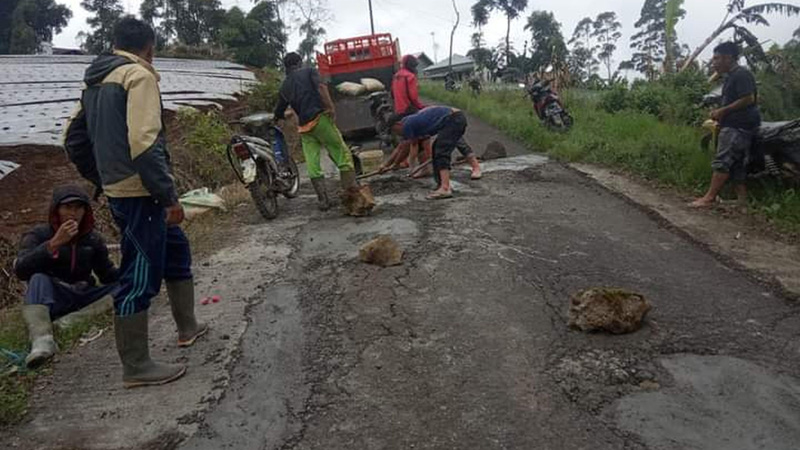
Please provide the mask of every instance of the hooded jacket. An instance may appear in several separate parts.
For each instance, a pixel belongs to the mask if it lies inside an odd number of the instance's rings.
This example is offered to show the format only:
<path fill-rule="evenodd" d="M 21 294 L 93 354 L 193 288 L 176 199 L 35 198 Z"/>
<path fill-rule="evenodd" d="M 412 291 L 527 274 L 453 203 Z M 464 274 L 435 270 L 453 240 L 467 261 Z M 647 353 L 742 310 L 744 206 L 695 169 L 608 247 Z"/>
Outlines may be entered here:
<path fill-rule="evenodd" d="M 14 265 L 15 272 L 21 281 L 28 281 L 34 274 L 41 273 L 71 284 L 84 282 L 94 286 L 95 282 L 92 273 L 96 274 L 101 283 L 106 284 L 114 282 L 118 279 L 118 271 L 109 258 L 108 250 L 101 236 L 93 230 L 95 221 L 88 195 L 80 187 L 72 185 L 59 187 L 54 190 L 49 213 L 49 223 L 40 225 L 23 235 L 20 241 L 18 255 Z M 48 241 L 53 238 L 61 223 L 57 210 L 60 202 L 69 197 L 78 197 L 85 203 L 86 212 L 79 226 L 78 234 L 69 244 L 61 246 L 52 254 L 47 247 Z"/>
<path fill-rule="evenodd" d="M 414 57 L 411 55 L 405 55 L 402 60 L 402 67 L 394 76 L 392 84 L 392 94 L 394 101 L 395 113 L 403 115 L 417 112 L 425 107 L 419 99 L 418 87 L 418 83 L 416 74 L 407 68 L 409 59 Z"/>
<path fill-rule="evenodd" d="M 137 56 L 127 52 L 117 50 L 112 54 L 99 55 L 86 70 L 84 79 L 85 85 L 81 100 L 66 130 L 64 144 L 70 158 L 83 176 L 102 188 L 108 197 L 117 198 L 151 196 L 165 207 L 178 202 L 173 180 L 170 174 L 170 163 L 161 116 L 161 100 L 158 86 L 159 76 L 152 65 Z"/>

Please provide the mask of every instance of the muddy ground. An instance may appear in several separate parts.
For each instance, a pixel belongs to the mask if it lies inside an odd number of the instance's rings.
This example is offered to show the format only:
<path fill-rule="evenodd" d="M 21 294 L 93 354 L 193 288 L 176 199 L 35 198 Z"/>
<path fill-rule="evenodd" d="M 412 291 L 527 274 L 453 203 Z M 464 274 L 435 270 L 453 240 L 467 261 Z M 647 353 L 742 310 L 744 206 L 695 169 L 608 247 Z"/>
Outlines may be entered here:
<path fill-rule="evenodd" d="M 197 309 L 213 326 L 209 337 L 188 352 L 174 349 L 174 330 L 163 303 L 156 305 L 151 322 L 154 355 L 187 363 L 190 372 L 182 381 L 159 388 L 123 391 L 110 335 L 58 358 L 53 376 L 38 385 L 28 423 L 0 437 L 13 448 L 170 448 L 203 449 L 467 449 L 795 449 L 800 441 L 800 309 L 776 288 L 701 247 L 681 233 L 575 171 L 534 154 L 488 165 L 484 180 L 470 181 L 467 171 L 457 171 L 457 199 L 437 202 L 423 200 L 429 184 L 391 175 L 371 183 L 381 205 L 371 218 L 348 219 L 335 212 L 317 213 L 308 185 L 299 199 L 281 202 L 282 216 L 265 224 L 248 203 L 236 210 L 240 223 L 231 229 L 230 247 L 197 264 L 199 294 L 222 293 L 224 303 Z M 580 333 L 567 329 L 568 298 L 575 291 L 594 286 L 622 287 L 642 292 L 655 305 L 643 330 L 623 337 Z M 357 261 L 358 246 L 379 234 L 392 234 L 407 251 L 404 265 L 383 270 Z M 482 140 L 503 139 L 513 156 L 526 151 L 481 123 L 472 120 L 470 140 L 480 149 Z"/>

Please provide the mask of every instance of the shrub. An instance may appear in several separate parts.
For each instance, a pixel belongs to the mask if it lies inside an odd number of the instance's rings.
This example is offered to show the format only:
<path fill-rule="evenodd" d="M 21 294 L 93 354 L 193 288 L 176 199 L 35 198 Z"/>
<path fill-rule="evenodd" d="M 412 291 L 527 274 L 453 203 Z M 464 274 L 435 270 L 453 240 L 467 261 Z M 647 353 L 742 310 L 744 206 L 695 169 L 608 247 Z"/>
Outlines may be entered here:
<path fill-rule="evenodd" d="M 214 189 L 232 181 L 232 173 L 229 168 L 226 153 L 227 145 L 231 135 L 231 131 L 222 116 L 215 110 L 204 112 L 191 108 L 181 108 L 176 116 L 182 132 L 183 151 L 186 155 L 185 162 L 188 166 L 187 170 L 193 177 L 197 177 L 208 187 Z"/>
<path fill-rule="evenodd" d="M 604 92 L 602 95 L 600 103 L 601 108 L 607 112 L 614 113 L 621 111 L 629 107 L 629 92 L 627 87 L 623 85 L 616 85 L 609 90 Z"/>
<path fill-rule="evenodd" d="M 602 95 L 601 102 L 602 109 L 611 113 L 619 112 L 625 109 L 631 109 L 635 111 L 652 115 L 666 122 L 676 124 L 697 125 L 705 118 L 706 112 L 700 105 L 703 98 L 709 91 L 710 87 L 704 75 L 698 71 L 687 71 L 680 74 L 667 75 L 658 81 L 650 82 L 639 80 L 635 81 L 629 90 L 622 85 L 616 85 Z"/>
<path fill-rule="evenodd" d="M 280 89 L 282 80 L 282 75 L 275 69 L 267 68 L 257 73 L 260 82 L 253 85 L 246 94 L 245 100 L 249 111 L 254 112 L 272 111 L 277 104 Z"/>

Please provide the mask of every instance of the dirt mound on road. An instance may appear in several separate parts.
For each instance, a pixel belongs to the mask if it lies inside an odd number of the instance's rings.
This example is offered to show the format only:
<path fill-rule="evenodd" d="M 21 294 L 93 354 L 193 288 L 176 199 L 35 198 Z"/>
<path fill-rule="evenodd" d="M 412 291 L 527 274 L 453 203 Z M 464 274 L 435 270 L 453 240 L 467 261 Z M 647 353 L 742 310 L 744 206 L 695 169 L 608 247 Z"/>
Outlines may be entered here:
<path fill-rule="evenodd" d="M 569 313 L 569 326 L 585 331 L 605 331 L 615 334 L 621 334 L 635 332 L 641 328 L 644 318 L 651 308 L 650 303 L 641 295 L 620 289 L 595 288 L 581 292 L 572 298 Z"/>

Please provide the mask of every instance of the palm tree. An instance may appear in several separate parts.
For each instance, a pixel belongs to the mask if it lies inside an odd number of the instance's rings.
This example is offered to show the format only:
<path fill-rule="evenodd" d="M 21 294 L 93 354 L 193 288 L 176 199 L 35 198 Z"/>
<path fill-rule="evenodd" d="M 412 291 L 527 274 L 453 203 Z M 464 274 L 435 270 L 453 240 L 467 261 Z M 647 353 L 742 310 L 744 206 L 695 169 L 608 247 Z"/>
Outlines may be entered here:
<path fill-rule="evenodd" d="M 511 58 L 510 32 L 511 22 L 522 14 L 528 5 L 528 0 L 478 0 L 472 7 L 473 22 L 476 26 L 481 27 L 487 24 L 491 12 L 495 10 L 500 10 L 506 15 L 507 21 L 507 31 L 505 41 L 505 57 L 508 64 Z"/>
<path fill-rule="evenodd" d="M 800 7 L 785 3 L 766 3 L 745 7 L 746 0 L 729 0 L 727 7 L 727 12 L 721 24 L 692 54 L 683 64 L 681 71 L 686 70 L 709 45 L 723 33 L 728 30 L 733 29 L 736 40 L 742 40 L 748 43 L 758 40 L 743 24 L 756 24 L 769 26 L 769 22 L 765 19 L 764 14 L 779 14 L 788 17 L 800 15 Z"/>

